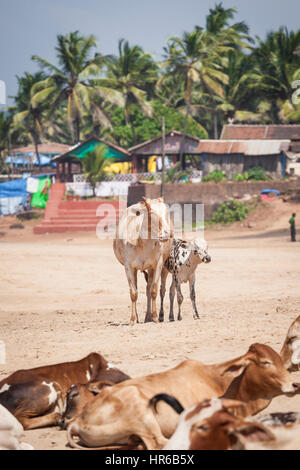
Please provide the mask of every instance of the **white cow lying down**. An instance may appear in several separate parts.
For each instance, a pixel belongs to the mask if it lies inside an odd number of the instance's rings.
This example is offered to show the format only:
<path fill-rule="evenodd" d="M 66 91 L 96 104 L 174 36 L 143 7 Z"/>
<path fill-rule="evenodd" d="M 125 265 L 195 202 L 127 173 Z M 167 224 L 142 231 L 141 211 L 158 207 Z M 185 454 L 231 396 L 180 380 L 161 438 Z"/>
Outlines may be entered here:
<path fill-rule="evenodd" d="M 18 420 L 4 407 L 0 404 L 0 450 L 33 450 L 34 448 L 30 445 L 26 443 L 20 441 L 20 440 L 24 433 L 24 429 Z"/>

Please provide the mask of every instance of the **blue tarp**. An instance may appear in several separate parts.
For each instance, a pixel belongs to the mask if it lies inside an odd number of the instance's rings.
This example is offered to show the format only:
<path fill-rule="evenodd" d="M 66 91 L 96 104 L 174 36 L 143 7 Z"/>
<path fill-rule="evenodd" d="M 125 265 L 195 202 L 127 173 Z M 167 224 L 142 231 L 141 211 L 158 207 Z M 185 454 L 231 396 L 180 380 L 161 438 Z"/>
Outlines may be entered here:
<path fill-rule="evenodd" d="M 20 179 L 11 181 L 3 183 L 0 183 L 0 215 L 5 215 L 12 214 L 16 213 L 21 205 L 25 205 L 27 196 L 27 190 L 26 192 L 27 183 L 27 179 L 22 178 Z"/>
<path fill-rule="evenodd" d="M 265 189 L 261 191 L 261 194 L 276 193 L 277 196 L 281 195 L 280 194 L 280 192 L 278 190 L 274 189 Z"/>
<path fill-rule="evenodd" d="M 16 156 L 11 155 L 6 158 L 5 161 L 8 164 L 18 165 L 25 166 L 29 166 L 30 154 L 28 154 L 28 158 L 24 158 Z M 57 163 L 53 162 L 52 164 L 51 158 L 45 155 L 41 154 L 40 153 L 40 158 L 41 166 L 50 166 L 55 167 Z M 36 158 L 34 165 L 38 167 L 38 161 Z"/>

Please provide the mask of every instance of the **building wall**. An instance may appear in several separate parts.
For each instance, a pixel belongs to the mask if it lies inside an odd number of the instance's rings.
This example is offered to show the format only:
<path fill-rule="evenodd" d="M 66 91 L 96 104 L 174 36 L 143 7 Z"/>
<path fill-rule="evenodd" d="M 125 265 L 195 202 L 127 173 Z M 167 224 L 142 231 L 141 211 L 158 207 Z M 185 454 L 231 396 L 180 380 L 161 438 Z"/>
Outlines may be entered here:
<path fill-rule="evenodd" d="M 300 188 L 300 178 L 288 181 L 247 182 L 202 183 L 188 184 L 165 184 L 165 202 L 170 205 L 175 203 L 184 204 L 204 204 L 205 219 L 209 219 L 213 213 L 222 202 L 230 199 L 241 198 L 247 194 L 251 195 L 260 194 L 261 190 L 266 189 L 276 189 L 281 192 L 285 192 L 290 189 Z M 161 191 L 161 186 L 156 184 L 142 184 L 129 187 L 128 198 L 128 206 L 140 202 L 143 196 L 152 199 L 160 197 Z"/>
<path fill-rule="evenodd" d="M 281 164 L 281 155 L 248 156 L 242 155 L 219 155 L 205 154 L 200 157 L 202 160 L 202 165 L 204 173 L 204 176 L 210 172 L 217 170 L 224 171 L 230 179 L 234 174 L 246 172 L 251 168 L 255 166 L 259 166 L 263 168 L 274 178 L 280 178 L 282 169 Z"/>

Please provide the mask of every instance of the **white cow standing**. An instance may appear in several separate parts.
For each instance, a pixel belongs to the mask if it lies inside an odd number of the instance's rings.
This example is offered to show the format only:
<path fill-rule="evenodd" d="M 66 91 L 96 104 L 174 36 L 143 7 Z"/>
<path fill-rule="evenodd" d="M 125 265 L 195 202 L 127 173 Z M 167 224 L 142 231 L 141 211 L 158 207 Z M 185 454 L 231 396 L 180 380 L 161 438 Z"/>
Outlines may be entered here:
<path fill-rule="evenodd" d="M 147 282 L 147 310 L 145 322 L 151 321 L 158 322 L 158 317 L 156 307 L 156 300 L 158 289 L 158 284 L 163 266 L 170 253 L 173 236 L 173 227 L 169 215 L 169 211 L 167 205 L 163 203 L 163 198 L 150 200 L 143 197 L 143 201 L 127 208 L 120 220 L 117 236 L 113 245 L 115 255 L 119 262 L 124 266 L 129 286 L 132 305 L 132 311 L 129 325 L 133 325 L 138 319 L 136 305 L 138 296 L 137 283 L 137 271 L 144 271 Z"/>
<path fill-rule="evenodd" d="M 178 320 L 182 320 L 181 311 L 181 305 L 183 301 L 183 296 L 181 290 L 181 283 L 189 282 L 190 292 L 190 296 L 194 310 L 193 317 L 195 319 L 199 319 L 199 316 L 196 305 L 195 288 L 195 275 L 198 265 L 203 262 L 207 263 L 211 262 L 211 258 L 207 252 L 207 244 L 205 240 L 200 238 L 198 238 L 188 242 L 180 239 L 173 239 L 173 242 L 170 254 L 163 267 L 161 277 L 161 287 L 160 291 L 161 301 L 161 305 L 159 317 L 159 321 L 164 321 L 164 309 L 163 305 L 166 288 L 166 280 L 169 272 L 172 274 L 172 283 L 170 289 L 170 307 L 169 320 L 174 322 L 173 303 L 174 305 L 175 288 L 177 292 L 178 308 Z"/>

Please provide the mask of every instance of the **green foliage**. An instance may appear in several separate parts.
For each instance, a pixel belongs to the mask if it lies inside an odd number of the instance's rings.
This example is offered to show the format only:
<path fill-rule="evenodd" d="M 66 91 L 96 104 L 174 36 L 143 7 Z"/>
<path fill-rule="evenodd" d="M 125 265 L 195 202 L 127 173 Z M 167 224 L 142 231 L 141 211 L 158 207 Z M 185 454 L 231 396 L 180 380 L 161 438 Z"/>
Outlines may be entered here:
<path fill-rule="evenodd" d="M 264 169 L 264 168 L 257 166 L 254 167 L 249 169 L 247 173 L 248 173 L 248 180 L 261 181 L 265 181 L 269 179 L 269 178 Z"/>
<path fill-rule="evenodd" d="M 172 108 L 163 105 L 159 103 L 154 103 L 153 108 L 155 113 L 153 118 L 144 117 L 138 106 L 134 105 L 131 108 L 131 117 L 136 136 L 136 142 L 139 143 L 156 137 L 161 135 L 162 117 L 163 115 L 165 118 L 165 125 L 166 133 L 172 130 L 182 131 L 184 120 L 184 116 Z M 116 142 L 123 147 L 130 147 L 134 145 L 133 139 L 132 128 L 125 125 L 123 109 L 119 107 L 112 110 L 112 119 L 113 129 L 112 134 Z M 207 138 L 207 133 L 203 127 L 192 118 L 190 117 L 188 121 L 186 133 L 203 139 Z"/>
<path fill-rule="evenodd" d="M 204 177 L 202 181 L 205 182 L 216 182 L 216 183 L 224 181 L 227 179 L 224 171 L 216 170 L 214 170 Z"/>
<path fill-rule="evenodd" d="M 177 183 L 181 181 L 186 181 L 190 178 L 192 171 L 191 169 L 183 170 L 180 169 L 180 162 L 177 163 L 171 168 L 166 171 L 166 174 L 165 179 L 166 183 Z"/>
<path fill-rule="evenodd" d="M 246 218 L 248 213 L 248 208 L 241 202 L 234 200 L 233 200 L 222 203 L 217 210 L 213 214 L 211 219 L 213 223 L 219 223 L 224 225 L 232 223 L 236 221 L 240 221 Z"/>
<path fill-rule="evenodd" d="M 269 179 L 269 178 L 264 168 L 257 166 L 250 168 L 247 172 L 235 174 L 233 176 L 233 180 L 236 181 L 241 182 L 250 180 L 259 181 L 265 181 Z"/>
<path fill-rule="evenodd" d="M 233 176 L 233 180 L 239 182 L 247 181 L 248 179 L 248 172 L 244 172 L 246 173 L 242 173 L 234 174 Z"/>
<path fill-rule="evenodd" d="M 92 186 L 94 195 L 95 195 L 95 191 L 96 183 L 103 181 L 108 174 L 105 168 L 109 166 L 113 163 L 112 159 L 105 158 L 106 149 L 107 148 L 103 145 L 97 147 L 94 151 L 88 152 L 85 157 L 82 161 L 84 174 L 87 180 Z"/>
<path fill-rule="evenodd" d="M 237 9 L 223 7 L 222 3 L 218 3 L 210 9 L 203 24 L 183 33 L 181 37 L 170 37 L 163 49 L 164 62 L 159 63 L 138 45 L 131 45 L 123 38 L 119 42 L 117 55 L 105 56 L 98 52 L 95 37 L 91 35 L 86 37 L 76 30 L 65 35 L 58 35 L 55 47 L 56 60 L 54 64 L 37 55 L 31 57 L 44 71 L 34 75 L 24 73 L 18 80 L 19 89 L 13 106 L 9 132 L 1 132 L 1 116 L 0 121 L 0 153 L 7 154 L 8 148 L 28 144 L 31 140 L 37 145 L 42 141 L 55 141 L 67 143 L 77 143 L 93 134 L 126 148 L 161 135 L 161 117 L 165 117 L 166 133 L 173 129 L 201 138 L 219 138 L 222 126 L 231 118 L 238 122 L 253 124 L 299 123 L 300 105 L 295 105 L 291 98 L 296 91 L 292 84 L 300 78 L 300 30 L 290 31 L 284 28 L 269 32 L 264 40 L 257 38 L 255 44 L 244 21 L 235 22 Z M 252 169 L 247 176 L 236 175 L 232 178 L 237 181 L 268 179 L 261 171 Z M 223 181 L 223 177 L 215 175 L 208 181 Z"/>

